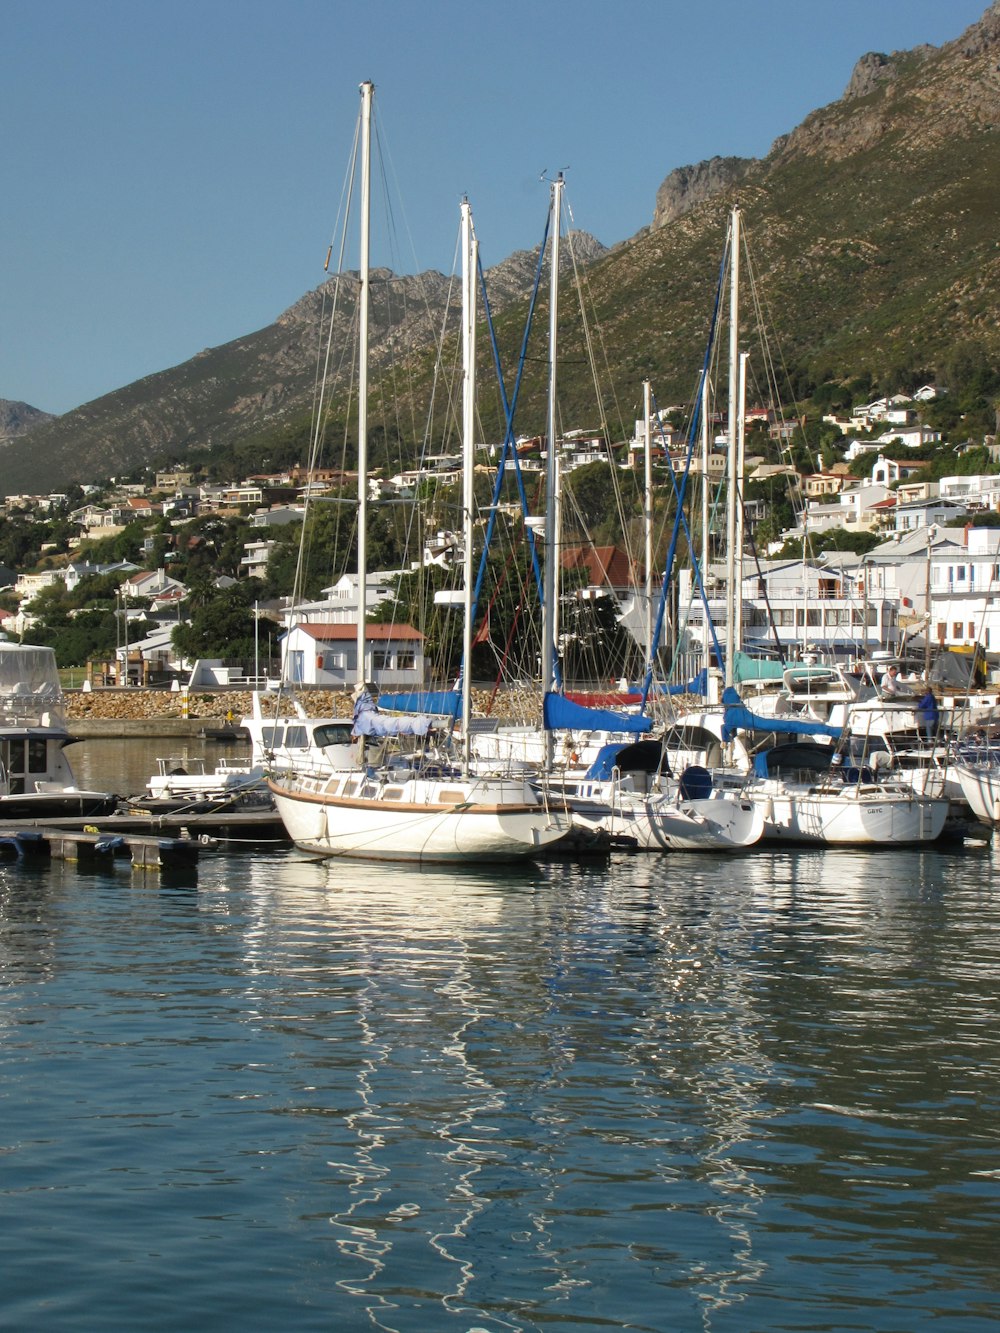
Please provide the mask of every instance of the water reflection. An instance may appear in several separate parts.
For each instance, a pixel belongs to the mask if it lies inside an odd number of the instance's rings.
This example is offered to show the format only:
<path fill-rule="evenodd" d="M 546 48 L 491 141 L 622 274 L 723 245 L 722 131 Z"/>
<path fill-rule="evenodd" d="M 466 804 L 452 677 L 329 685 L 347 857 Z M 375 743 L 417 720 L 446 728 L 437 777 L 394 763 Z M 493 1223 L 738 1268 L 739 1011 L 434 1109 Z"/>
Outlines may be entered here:
<path fill-rule="evenodd" d="M 246 1278 L 233 1312 L 261 1321 L 294 1307 L 296 1326 L 440 1327 L 533 1329 L 560 1322 L 652 1328 L 918 1327 L 924 1318 L 979 1317 L 998 1296 L 991 1255 L 997 1229 L 998 909 L 990 890 L 995 855 L 792 853 L 735 858 L 617 857 L 609 867 L 560 865 L 463 872 L 312 861 L 296 853 L 203 859 L 197 890 L 178 893 L 109 876 L 80 883 L 55 876 L 42 892 L 0 897 L 6 955 L 44 958 L 6 1013 L 5 1049 L 23 1051 L 34 975 L 63 1007 L 36 1009 L 29 1056 L 8 1065 L 6 1132 L 15 1145 L 30 1108 L 45 1132 L 85 1150 L 98 1189 L 79 1186 L 66 1205 L 86 1205 L 87 1225 L 121 1237 L 119 1179 L 171 1205 L 157 1242 L 169 1268 L 197 1241 Z M 51 1170 L 50 1155 L 17 1145 L 7 1160 L 42 1188 Z M 17 1197 L 27 1223 L 53 1225 L 54 1196 Z M 53 1231 L 85 1254 L 87 1238 L 68 1206 Z M 241 1247 L 266 1223 L 270 1261 L 253 1265 Z M 49 1098 L 53 1068 L 73 1068 L 74 1098 Z"/>

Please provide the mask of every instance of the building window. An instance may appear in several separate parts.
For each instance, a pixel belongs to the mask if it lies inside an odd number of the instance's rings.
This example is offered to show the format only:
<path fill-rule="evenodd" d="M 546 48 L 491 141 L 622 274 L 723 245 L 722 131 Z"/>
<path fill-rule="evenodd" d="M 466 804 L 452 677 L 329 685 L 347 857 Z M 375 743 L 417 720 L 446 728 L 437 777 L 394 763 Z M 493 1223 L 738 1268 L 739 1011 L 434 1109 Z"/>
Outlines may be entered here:
<path fill-rule="evenodd" d="M 397 653 L 397 670 L 414 670 L 416 663 L 415 652 L 412 650 L 402 650 Z"/>
<path fill-rule="evenodd" d="M 976 633 L 975 626 L 974 622 L 969 622 L 968 627 L 968 638 L 972 641 L 974 641 L 976 637 Z"/>
<path fill-rule="evenodd" d="M 937 625 L 937 638 L 939 643 L 943 643 L 946 638 L 946 624 L 940 621 Z"/>
<path fill-rule="evenodd" d="M 389 669 L 391 664 L 391 653 L 387 650 L 375 650 L 372 655 L 373 671 L 383 671 Z"/>
<path fill-rule="evenodd" d="M 954 622 L 953 627 L 953 638 L 960 641 L 962 638 L 962 624 L 959 622 Z"/>

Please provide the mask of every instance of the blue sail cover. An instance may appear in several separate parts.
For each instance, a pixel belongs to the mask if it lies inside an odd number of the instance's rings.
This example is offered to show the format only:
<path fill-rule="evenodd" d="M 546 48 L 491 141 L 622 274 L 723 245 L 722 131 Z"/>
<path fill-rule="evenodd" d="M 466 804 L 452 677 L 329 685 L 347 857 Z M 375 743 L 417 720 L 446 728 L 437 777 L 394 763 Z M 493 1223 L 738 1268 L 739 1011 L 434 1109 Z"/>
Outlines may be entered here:
<path fill-rule="evenodd" d="M 460 698 L 457 690 L 380 694 L 379 699 L 380 708 L 392 711 L 414 713 L 430 713 L 453 717 L 457 717 L 460 707 Z"/>
<path fill-rule="evenodd" d="M 703 668 L 688 684 L 680 684 L 670 685 L 665 692 L 669 695 L 696 694 L 706 696 L 708 691 L 708 671 Z"/>
<path fill-rule="evenodd" d="M 561 695 L 546 692 L 543 703 L 543 723 L 546 730 L 572 729 L 596 731 L 621 732 L 632 734 L 648 732 L 652 727 L 652 720 L 640 714 L 622 714 L 606 709 L 589 708 L 575 703 Z"/>
<path fill-rule="evenodd" d="M 730 741 L 738 730 L 744 730 L 793 735 L 819 735 L 837 738 L 842 737 L 843 729 L 812 721 L 781 717 L 769 717 L 756 715 L 746 708 L 735 689 L 729 686 L 723 693 L 722 701 L 725 708 L 722 731 L 723 741 Z"/>

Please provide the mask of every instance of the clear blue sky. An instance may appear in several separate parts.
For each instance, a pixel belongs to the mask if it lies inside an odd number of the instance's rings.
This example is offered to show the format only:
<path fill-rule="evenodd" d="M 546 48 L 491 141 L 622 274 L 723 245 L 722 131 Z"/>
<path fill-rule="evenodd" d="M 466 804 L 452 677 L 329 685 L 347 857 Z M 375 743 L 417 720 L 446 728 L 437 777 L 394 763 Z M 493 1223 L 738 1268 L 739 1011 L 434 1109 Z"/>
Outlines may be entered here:
<path fill-rule="evenodd" d="M 398 248 L 372 257 L 400 271 L 451 270 L 460 197 L 469 194 L 486 265 L 540 241 L 548 195 L 540 173 L 566 169 L 573 224 L 612 245 L 650 223 L 657 186 L 672 168 L 718 154 L 758 156 L 810 111 L 840 96 L 860 55 L 951 40 L 986 10 L 984 0 L 464 0 L 0 0 L 0 180 L 0 396 L 59 413 L 269 323 L 319 281 L 336 218 L 358 107 L 358 83 L 374 81 L 381 140 L 391 169 Z"/>

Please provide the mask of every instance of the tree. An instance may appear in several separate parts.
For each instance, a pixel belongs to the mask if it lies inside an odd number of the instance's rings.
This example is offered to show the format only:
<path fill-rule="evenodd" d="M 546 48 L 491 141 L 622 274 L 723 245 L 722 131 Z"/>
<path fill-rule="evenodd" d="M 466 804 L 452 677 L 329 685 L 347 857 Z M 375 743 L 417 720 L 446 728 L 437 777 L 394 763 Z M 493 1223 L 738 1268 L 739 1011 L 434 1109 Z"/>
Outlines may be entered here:
<path fill-rule="evenodd" d="M 260 586 L 258 580 L 247 580 L 214 593 L 194 610 L 189 623 L 181 623 L 173 630 L 172 639 L 174 647 L 187 658 L 235 658 L 250 659 L 254 654 L 255 632 L 253 602 L 259 596 Z"/>

